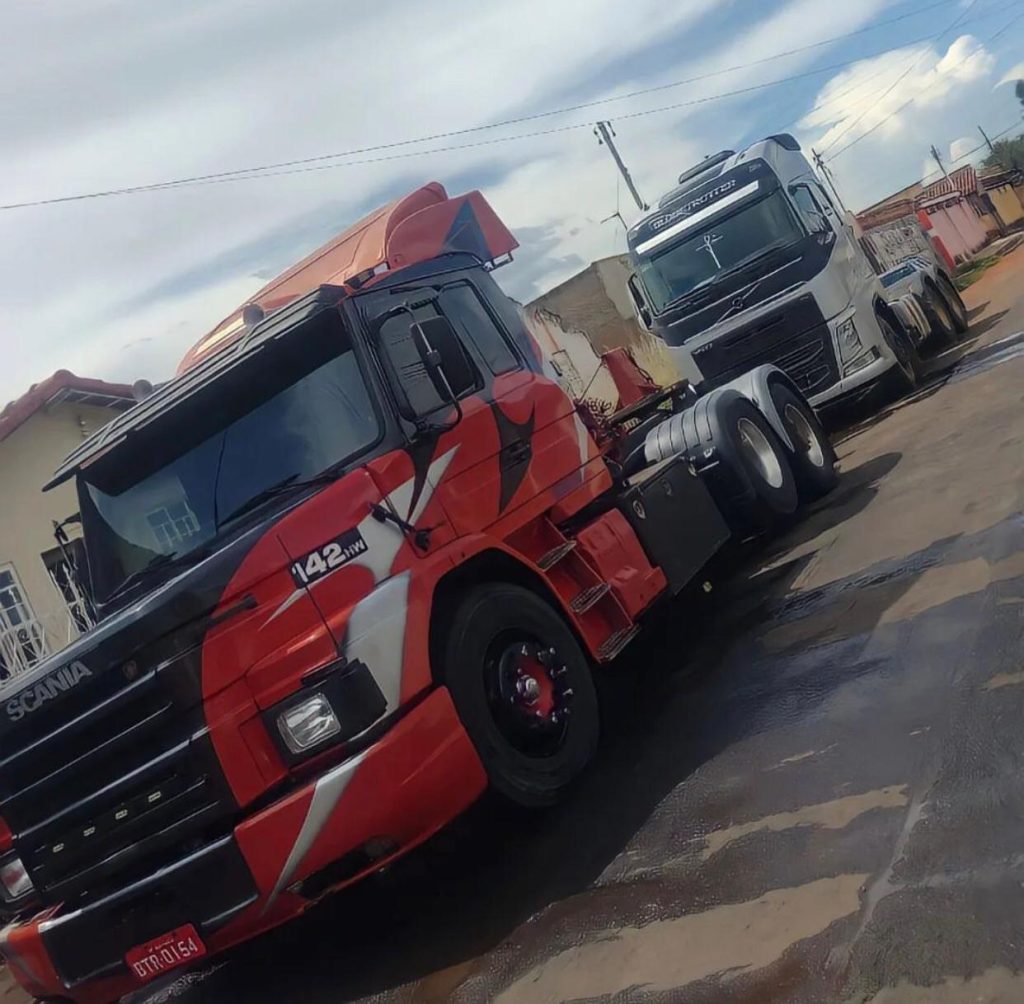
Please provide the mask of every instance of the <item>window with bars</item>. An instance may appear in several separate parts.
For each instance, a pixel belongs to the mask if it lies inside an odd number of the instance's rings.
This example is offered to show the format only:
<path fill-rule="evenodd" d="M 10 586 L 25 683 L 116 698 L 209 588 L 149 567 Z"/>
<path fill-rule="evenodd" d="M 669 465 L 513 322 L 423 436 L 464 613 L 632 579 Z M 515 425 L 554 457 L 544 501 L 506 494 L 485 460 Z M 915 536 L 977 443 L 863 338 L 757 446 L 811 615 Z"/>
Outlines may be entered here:
<path fill-rule="evenodd" d="M 0 565 L 0 685 L 39 662 L 46 655 L 46 645 L 42 627 L 36 619 L 27 601 L 13 565 Z"/>

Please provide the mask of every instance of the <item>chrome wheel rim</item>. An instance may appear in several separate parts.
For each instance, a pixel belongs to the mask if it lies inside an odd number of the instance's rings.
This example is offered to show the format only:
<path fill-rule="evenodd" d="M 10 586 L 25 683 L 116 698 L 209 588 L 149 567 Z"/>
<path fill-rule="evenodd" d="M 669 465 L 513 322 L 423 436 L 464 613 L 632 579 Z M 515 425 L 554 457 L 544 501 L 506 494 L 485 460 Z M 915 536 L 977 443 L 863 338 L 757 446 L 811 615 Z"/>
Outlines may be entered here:
<path fill-rule="evenodd" d="M 819 437 L 804 412 L 793 404 L 787 404 L 784 411 L 784 418 L 792 434 L 810 462 L 817 468 L 824 467 L 825 461 L 824 451 Z"/>
<path fill-rule="evenodd" d="M 748 418 L 741 418 L 737 424 L 737 429 L 740 445 L 751 462 L 757 469 L 765 481 L 773 488 L 780 488 L 783 483 L 783 471 L 778 454 L 760 428 Z"/>

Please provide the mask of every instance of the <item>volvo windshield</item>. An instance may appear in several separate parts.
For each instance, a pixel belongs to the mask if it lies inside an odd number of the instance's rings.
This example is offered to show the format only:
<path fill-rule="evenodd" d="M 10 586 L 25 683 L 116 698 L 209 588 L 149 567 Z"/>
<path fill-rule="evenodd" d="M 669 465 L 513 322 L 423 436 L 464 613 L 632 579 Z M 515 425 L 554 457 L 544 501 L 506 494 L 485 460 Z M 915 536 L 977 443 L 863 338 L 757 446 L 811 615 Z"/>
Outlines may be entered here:
<path fill-rule="evenodd" d="M 637 258 L 637 267 L 653 311 L 657 313 L 701 287 L 712 284 L 727 273 L 756 258 L 764 248 L 785 246 L 797 241 L 805 235 L 795 213 L 780 189 L 739 209 L 731 215 L 695 228 L 674 242 L 652 251 L 649 255 Z"/>
<path fill-rule="evenodd" d="M 379 422 L 359 364 L 340 323 L 330 325 L 330 334 L 307 338 L 287 351 L 262 358 L 220 389 L 218 398 L 201 407 L 194 401 L 183 401 L 170 416 L 171 432 L 163 431 L 155 442 L 133 445 L 131 440 L 82 472 L 78 482 L 93 589 L 101 603 L 155 569 L 184 561 L 278 490 L 336 467 L 366 449 L 379 438 Z"/>

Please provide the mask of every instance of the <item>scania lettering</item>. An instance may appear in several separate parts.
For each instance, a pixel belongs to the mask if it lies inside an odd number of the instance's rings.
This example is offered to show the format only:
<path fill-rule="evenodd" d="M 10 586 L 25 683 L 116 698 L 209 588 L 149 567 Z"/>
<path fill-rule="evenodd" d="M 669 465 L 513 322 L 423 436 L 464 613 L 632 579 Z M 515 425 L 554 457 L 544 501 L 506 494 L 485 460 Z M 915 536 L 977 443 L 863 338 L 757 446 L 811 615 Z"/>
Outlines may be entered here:
<path fill-rule="evenodd" d="M 16 721 L 38 709 L 42 704 L 65 692 L 91 674 L 87 667 L 79 661 L 75 661 L 59 669 L 44 680 L 28 686 L 19 693 L 17 697 L 7 702 L 6 710 L 9 720 Z"/>
<path fill-rule="evenodd" d="M 837 208 L 791 135 L 768 137 L 739 153 L 724 151 L 679 176 L 679 184 L 631 228 L 627 238 L 634 271 L 629 287 L 642 323 L 666 342 L 681 374 L 704 391 L 726 384 L 758 364 L 771 363 L 785 371 L 817 409 L 865 394 L 882 381 L 893 394 L 905 393 L 917 385 L 922 369 L 917 347 L 932 334 L 936 343 L 949 343 L 935 319 L 940 316 L 966 317 L 951 281 L 932 284 L 946 307 L 934 310 L 913 295 L 887 295 L 857 237 L 852 217 Z"/>
<path fill-rule="evenodd" d="M 553 804 L 585 768 L 598 743 L 599 714 L 592 674 L 624 653 L 658 606 L 699 587 L 724 544 L 765 533 L 835 485 L 834 453 L 802 391 L 784 372 L 768 365 L 743 374 L 735 386 L 700 395 L 685 381 L 660 390 L 620 351 L 607 365 L 621 395 L 613 414 L 572 399 L 491 273 L 518 245 L 479 192 L 452 198 L 435 182 L 383 208 L 275 280 L 196 344 L 171 380 L 80 445 L 57 470 L 50 485 L 75 479 L 97 625 L 48 661 L 35 682 L 12 681 L 0 730 L 0 898 L 7 920 L 0 949 L 16 978 L 37 997 L 100 1004 L 296 917 L 325 895 L 382 868 L 427 839 L 490 788 L 521 806 Z"/>

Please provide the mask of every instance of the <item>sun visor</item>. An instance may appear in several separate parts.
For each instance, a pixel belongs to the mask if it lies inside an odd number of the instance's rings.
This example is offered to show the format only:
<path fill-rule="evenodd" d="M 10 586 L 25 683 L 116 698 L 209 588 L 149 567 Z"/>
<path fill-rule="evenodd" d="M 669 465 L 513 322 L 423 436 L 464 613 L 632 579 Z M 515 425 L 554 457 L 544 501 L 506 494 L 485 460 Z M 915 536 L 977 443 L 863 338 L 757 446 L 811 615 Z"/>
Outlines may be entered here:
<path fill-rule="evenodd" d="M 484 263 L 494 263 L 507 256 L 518 246 L 518 242 L 479 191 L 473 191 L 420 210 L 405 219 L 394 228 L 387 241 L 387 263 L 394 270 L 444 254 L 459 252 L 473 254 Z"/>

